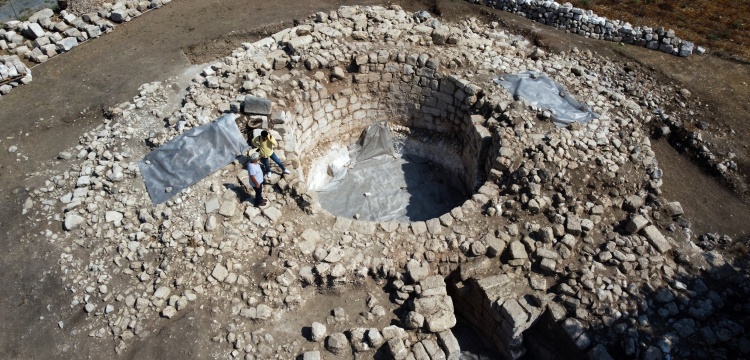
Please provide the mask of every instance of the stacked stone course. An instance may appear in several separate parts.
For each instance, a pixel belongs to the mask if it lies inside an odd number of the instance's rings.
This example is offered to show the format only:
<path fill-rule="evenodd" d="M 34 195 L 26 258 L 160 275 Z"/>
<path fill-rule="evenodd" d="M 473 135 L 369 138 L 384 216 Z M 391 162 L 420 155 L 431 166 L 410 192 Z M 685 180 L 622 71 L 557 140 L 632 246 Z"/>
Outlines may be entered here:
<path fill-rule="evenodd" d="M 614 20 L 594 14 L 593 11 L 574 7 L 569 3 L 561 4 L 555 1 L 545 0 L 466 0 L 468 1 L 512 13 L 555 28 L 590 38 L 616 42 L 621 42 L 659 51 L 677 56 L 688 57 L 694 52 L 695 43 L 678 38 L 674 31 L 670 29 L 633 26 L 620 20 Z M 702 47 L 698 51 L 703 52 Z"/>

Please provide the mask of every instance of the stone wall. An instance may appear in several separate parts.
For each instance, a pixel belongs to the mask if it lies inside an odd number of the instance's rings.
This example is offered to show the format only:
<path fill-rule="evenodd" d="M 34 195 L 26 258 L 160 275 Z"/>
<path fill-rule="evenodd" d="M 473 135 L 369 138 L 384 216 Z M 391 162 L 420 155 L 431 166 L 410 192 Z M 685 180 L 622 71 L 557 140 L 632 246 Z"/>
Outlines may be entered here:
<path fill-rule="evenodd" d="M 322 85 L 317 89 L 311 89 L 295 99 L 293 125 L 288 127 L 293 144 L 291 148 L 295 150 L 303 163 L 310 161 L 306 157 L 318 144 L 332 140 L 348 145 L 369 125 L 381 121 L 386 121 L 393 126 L 414 129 L 423 129 L 441 134 L 446 138 L 458 140 L 456 146 L 446 146 L 441 153 L 432 153 L 430 159 L 462 175 L 467 192 L 472 193 L 479 174 L 487 173 L 488 164 L 485 159 L 492 138 L 488 129 L 482 125 L 486 119 L 480 115 L 471 115 L 483 92 L 478 86 L 457 77 L 443 75 L 435 71 L 437 62 L 417 54 L 391 54 L 385 51 L 357 57 L 353 60 L 358 69 L 350 86 L 330 93 L 327 87 Z M 457 168 L 450 153 L 456 150 L 461 167 Z M 327 85 L 332 88 L 338 83 Z"/>
<path fill-rule="evenodd" d="M 555 1 L 541 0 L 468 0 L 468 1 L 513 13 L 550 26 L 589 38 L 626 43 L 661 51 L 669 54 L 687 57 L 693 53 L 695 43 L 680 39 L 672 29 L 666 30 L 662 27 L 652 28 L 646 26 L 640 27 L 635 27 L 624 21 L 608 19 L 597 15 L 592 11 L 574 7 L 569 3 L 561 4 Z M 701 55 L 704 50 L 699 46 L 695 51 Z"/>
<path fill-rule="evenodd" d="M 97 37 L 114 29 L 116 23 L 122 23 L 130 20 L 151 9 L 158 8 L 172 0 L 150 0 L 148 1 L 120 1 L 113 3 L 104 3 L 98 11 L 77 16 L 64 10 L 57 14 L 51 9 L 43 9 L 31 15 L 27 21 L 8 21 L 0 31 L 0 50 L 35 63 L 43 63 L 56 56 L 71 50 L 81 43 Z M 24 69 L 28 75 L 15 78 L 2 76 L 2 68 L 0 68 L 0 86 L 6 81 L 8 86 L 0 90 L 0 95 L 6 94 L 14 87 L 31 81 L 30 70 Z"/>

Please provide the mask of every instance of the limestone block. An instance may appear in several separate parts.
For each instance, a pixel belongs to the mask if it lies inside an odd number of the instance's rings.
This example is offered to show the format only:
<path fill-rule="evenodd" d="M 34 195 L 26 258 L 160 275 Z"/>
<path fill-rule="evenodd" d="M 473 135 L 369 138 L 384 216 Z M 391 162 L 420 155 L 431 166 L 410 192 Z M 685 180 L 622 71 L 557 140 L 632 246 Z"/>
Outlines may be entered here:
<path fill-rule="evenodd" d="M 637 215 L 628 221 L 628 222 L 625 226 L 625 230 L 627 234 L 632 234 L 636 233 L 645 227 L 649 222 L 645 217 L 641 215 Z"/>
<path fill-rule="evenodd" d="M 642 230 L 642 233 L 655 248 L 661 253 L 668 252 L 672 248 L 668 241 L 654 225 L 650 225 Z"/>
<path fill-rule="evenodd" d="M 78 45 L 78 41 L 77 38 L 73 37 L 67 37 L 56 43 L 57 47 L 61 52 L 65 52 L 70 51 L 70 50 Z"/>
<path fill-rule="evenodd" d="M 34 22 L 29 24 L 25 32 L 25 36 L 30 39 L 33 40 L 37 39 L 37 38 L 45 36 L 45 34 L 44 30 L 39 24 Z"/>
<path fill-rule="evenodd" d="M 243 111 L 245 114 L 262 115 L 270 115 L 272 108 L 272 102 L 267 99 L 249 95 L 245 97 L 243 104 Z"/>
<path fill-rule="evenodd" d="M 442 349 L 446 356 L 446 360 L 458 360 L 461 354 L 461 350 L 458 341 L 454 335 L 450 330 L 446 330 L 438 333 L 438 341 Z"/>
<path fill-rule="evenodd" d="M 310 35 L 304 35 L 306 36 L 301 36 L 293 38 L 286 43 L 286 45 L 293 53 L 297 53 L 313 42 L 313 37 Z"/>

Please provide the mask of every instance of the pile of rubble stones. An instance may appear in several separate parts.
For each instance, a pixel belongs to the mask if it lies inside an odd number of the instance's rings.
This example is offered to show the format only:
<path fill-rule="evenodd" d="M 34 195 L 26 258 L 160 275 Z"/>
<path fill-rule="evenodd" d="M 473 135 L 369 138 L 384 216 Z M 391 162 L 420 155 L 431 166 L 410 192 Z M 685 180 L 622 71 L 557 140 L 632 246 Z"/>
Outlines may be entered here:
<path fill-rule="evenodd" d="M 43 63 L 58 55 L 71 50 L 83 42 L 98 37 L 102 34 L 112 31 L 117 23 L 127 22 L 147 11 L 171 2 L 171 0 L 152 0 L 148 1 L 120 1 L 113 3 L 103 3 L 98 11 L 77 16 L 64 10 L 57 14 L 51 8 L 43 9 L 33 14 L 25 21 L 14 20 L 6 22 L 0 32 L 0 50 L 9 52 L 15 58 L 23 58 L 35 63 Z M 17 72 L 22 75 L 19 81 L 13 81 L 6 85 L 13 87 L 31 81 L 30 71 L 25 66 L 22 70 Z M 7 79 L 15 80 L 14 76 L 5 74 L 0 67 L 0 83 Z M 21 62 L 9 60 L 0 60 L 7 66 Z M 7 93 L 9 89 L 3 88 L 0 95 Z M 23 77 L 24 71 L 29 74 Z"/>
<path fill-rule="evenodd" d="M 18 56 L 12 55 L 4 55 L 0 57 L 0 97 L 7 94 L 15 87 L 21 84 L 26 84 L 32 81 L 31 71 L 21 60 Z"/>
<path fill-rule="evenodd" d="M 662 173 L 650 144 L 647 124 L 654 119 L 650 111 L 674 101 L 678 88 L 656 82 L 647 74 L 583 50 L 550 55 L 531 46 L 527 40 L 471 18 L 458 24 L 444 23 L 425 12 L 407 13 L 397 6 L 349 7 L 314 15 L 310 20 L 234 51 L 196 76 L 179 105 L 170 101 L 171 82 L 146 84 L 134 100 L 111 110 L 101 126 L 83 135 L 79 146 L 58 156 L 70 164 L 66 172 L 47 175 L 46 186 L 30 190 L 23 212 L 46 229 L 40 236 L 58 245 L 62 282 L 72 294 L 70 306 L 88 314 L 85 329 L 91 337 L 113 339 L 120 354 L 136 339 L 148 339 L 156 328 L 190 308 L 193 316 L 210 316 L 214 323 L 204 336 L 216 344 L 215 350 L 246 359 L 299 356 L 309 360 L 328 356 L 372 356 L 379 350 L 396 359 L 457 358 L 461 350 L 450 329 L 464 320 L 508 358 L 562 349 L 601 360 L 621 356 L 655 359 L 670 357 L 740 357 L 750 352 L 750 342 L 744 333 L 749 288 L 744 277 L 734 275 L 732 287 L 719 282 L 732 267 L 718 251 L 705 252 L 696 246 L 680 204 L 661 197 Z M 437 219 L 408 223 L 358 221 L 321 212 L 304 186 L 305 155 L 295 148 L 303 131 L 300 120 L 314 120 L 307 128 L 309 139 L 325 139 L 326 123 L 365 115 L 374 122 L 391 115 L 395 122 L 404 106 L 421 111 L 421 125 L 431 121 L 438 131 L 445 115 L 460 109 L 492 145 L 486 161 L 487 180 L 468 201 Z M 139 175 L 137 161 L 152 149 L 191 128 L 206 124 L 226 112 L 241 114 L 247 96 L 269 98 L 275 108 L 267 115 L 241 115 L 242 127 L 268 126 L 280 136 L 280 154 L 295 170 L 289 177 L 272 176 L 267 208 L 253 208 L 240 184 L 246 173 L 239 159 L 160 205 L 152 206 Z M 601 116 L 589 123 L 556 128 L 549 111 L 527 105 L 494 84 L 494 76 L 527 70 L 544 71 Z M 366 292 L 359 314 L 324 296 L 323 291 Z M 293 323 L 310 330 L 307 336 L 285 333 L 276 325 Z M 331 306 L 328 318 L 305 317 L 311 306 Z M 421 94 L 412 105 L 397 101 L 404 94 Z M 553 337 L 540 346 L 541 323 Z"/>

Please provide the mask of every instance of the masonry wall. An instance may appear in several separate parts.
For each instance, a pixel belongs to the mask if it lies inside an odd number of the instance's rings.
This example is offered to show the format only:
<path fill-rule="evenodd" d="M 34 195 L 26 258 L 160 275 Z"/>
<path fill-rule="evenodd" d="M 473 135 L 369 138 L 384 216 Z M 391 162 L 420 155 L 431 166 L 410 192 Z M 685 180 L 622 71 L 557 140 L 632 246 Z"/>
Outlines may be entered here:
<path fill-rule="evenodd" d="M 592 11 L 574 7 L 569 3 L 560 4 L 554 1 L 542 0 L 468 0 L 468 1 L 516 14 L 553 27 L 583 36 L 607 41 L 622 42 L 661 51 L 669 54 L 687 57 L 693 53 L 694 43 L 683 40 L 676 36 L 674 31 L 662 28 L 634 27 L 629 23 L 618 20 L 612 20 L 596 15 Z"/>
<path fill-rule="evenodd" d="M 457 171 L 463 179 L 469 193 L 473 192 L 478 172 L 486 172 L 487 161 L 479 158 L 484 145 L 485 155 L 488 144 L 492 139 L 490 132 L 471 114 L 483 91 L 479 87 L 465 80 L 440 74 L 429 66 L 438 64 L 423 63 L 415 56 L 388 56 L 387 62 L 375 57 L 372 62 L 361 63 L 351 77 L 340 82 L 328 83 L 302 84 L 302 90 L 295 99 L 293 121 L 290 126 L 295 150 L 303 163 L 311 160 L 306 158 L 319 143 L 334 141 L 347 145 L 353 142 L 368 125 L 384 120 L 391 124 L 416 129 L 423 129 L 442 134 L 457 141 L 456 146 L 445 151 L 456 151 L 461 167 Z M 436 154 L 432 160 L 449 168 L 455 168 L 455 161 L 450 161 L 452 154 Z"/>

